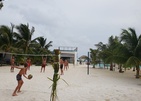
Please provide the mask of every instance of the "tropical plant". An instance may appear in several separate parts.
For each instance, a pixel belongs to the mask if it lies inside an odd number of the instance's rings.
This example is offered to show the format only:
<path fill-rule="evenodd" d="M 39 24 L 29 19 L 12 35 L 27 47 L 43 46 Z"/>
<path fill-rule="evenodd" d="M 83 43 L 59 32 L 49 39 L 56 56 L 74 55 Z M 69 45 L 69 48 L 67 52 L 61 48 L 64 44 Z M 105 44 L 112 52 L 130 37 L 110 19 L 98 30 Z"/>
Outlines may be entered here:
<path fill-rule="evenodd" d="M 16 35 L 17 40 L 18 40 L 16 44 L 17 46 L 18 47 L 22 49 L 23 49 L 23 50 L 25 54 L 30 53 L 31 53 L 32 49 L 32 48 L 29 47 L 33 44 L 35 44 L 35 40 L 33 39 L 32 41 L 32 36 L 35 30 L 33 26 L 30 31 L 28 23 L 27 25 L 23 24 L 19 24 L 21 25 L 16 26 L 16 28 L 18 32 Z"/>
<path fill-rule="evenodd" d="M 116 37 L 113 36 L 109 37 L 108 43 L 106 51 L 107 55 L 106 62 L 110 63 L 110 70 L 113 70 L 113 65 L 114 67 L 115 61 L 114 60 L 117 53 L 116 49 L 118 42 L 118 38 L 119 37 L 115 36 Z"/>
<path fill-rule="evenodd" d="M 13 52 L 13 51 L 17 49 L 15 48 L 14 47 L 16 41 L 14 37 L 15 35 L 14 30 L 14 26 L 15 25 L 11 24 L 11 27 L 6 26 L 4 25 L 0 26 L 0 49 L 6 52 Z"/>
<path fill-rule="evenodd" d="M 22 57 L 23 58 L 27 57 L 27 54 L 37 54 L 41 55 L 45 53 L 49 53 L 50 52 L 49 47 L 53 46 L 51 45 L 52 41 L 51 41 L 47 44 L 43 45 L 44 51 L 45 52 L 41 51 L 40 52 L 39 54 L 38 48 L 39 49 L 41 49 L 42 44 L 41 46 L 38 40 L 37 42 L 37 39 L 41 38 L 39 37 L 38 37 L 34 39 L 32 39 L 33 34 L 35 30 L 34 31 L 34 27 L 33 26 L 30 30 L 29 27 L 29 25 L 21 24 L 16 26 L 12 24 L 11 23 L 11 27 L 10 27 L 3 25 L 0 26 L 0 51 L 3 52 L 9 52 L 11 55 L 11 53 L 16 55 L 17 54 L 18 54 L 17 59 L 18 62 L 23 62 L 23 61 Z M 38 57 L 34 57 L 35 60 L 40 58 L 38 58 Z M 3 58 L 7 55 L 5 54 Z M 46 38 L 45 41 L 46 43 Z M 26 55 L 23 55 L 24 54 Z"/>
<path fill-rule="evenodd" d="M 3 6 L 3 2 L 2 1 L 4 0 L 0 0 L 0 11 Z"/>
<path fill-rule="evenodd" d="M 128 56 L 128 60 L 126 62 L 126 66 L 135 66 L 136 68 L 136 78 L 139 78 L 139 73 L 140 69 L 139 66 L 141 63 L 141 35 L 138 36 L 140 37 L 137 36 L 136 31 L 132 28 L 128 28 L 128 30 L 124 29 L 122 29 L 121 37 L 121 41 L 125 46 L 130 54 Z"/>
<path fill-rule="evenodd" d="M 57 83 L 60 78 L 61 80 L 59 73 L 58 75 L 59 69 L 59 56 L 60 52 L 59 49 L 54 49 L 55 56 L 52 57 L 52 63 L 51 63 L 54 70 L 53 79 L 52 79 L 48 77 L 48 79 L 52 81 L 53 83 L 51 87 L 52 87 L 50 99 L 50 101 L 56 101 L 57 97 Z M 63 78 L 62 80 L 68 85 L 68 84 Z"/>
<path fill-rule="evenodd" d="M 95 68 L 95 66 L 98 62 L 97 61 L 97 56 L 98 50 L 95 50 L 90 48 L 90 53 L 91 63 L 93 64 L 93 68 Z"/>
<path fill-rule="evenodd" d="M 107 57 L 107 51 L 106 53 L 107 49 L 107 45 L 102 43 L 103 42 L 100 42 L 97 44 L 94 45 L 97 47 L 97 56 L 96 54 L 97 59 L 96 59 L 99 64 L 99 67 L 101 62 L 104 63 L 104 69 L 105 67 L 106 60 L 105 60 Z"/>
<path fill-rule="evenodd" d="M 47 39 L 42 37 L 38 37 L 36 40 L 39 45 L 37 46 L 39 47 L 38 50 L 39 53 L 43 53 L 46 54 L 50 53 L 49 48 L 50 47 L 52 46 L 52 42 L 51 40 L 48 44 L 47 41 Z M 47 44 L 46 45 L 46 43 L 47 43 Z"/>

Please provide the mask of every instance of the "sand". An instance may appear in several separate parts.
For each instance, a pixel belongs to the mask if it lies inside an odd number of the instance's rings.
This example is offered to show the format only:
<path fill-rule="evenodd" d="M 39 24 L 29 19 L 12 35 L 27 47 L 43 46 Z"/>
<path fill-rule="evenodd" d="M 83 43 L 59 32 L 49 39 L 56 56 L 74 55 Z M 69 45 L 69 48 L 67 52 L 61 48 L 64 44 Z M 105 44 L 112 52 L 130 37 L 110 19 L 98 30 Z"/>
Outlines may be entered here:
<path fill-rule="evenodd" d="M 90 66 L 89 72 L 89 76 L 87 73 L 87 66 L 85 65 L 79 65 L 73 66 L 75 65 L 70 65 L 69 69 L 66 71 L 64 71 L 64 75 L 61 75 L 61 78 L 65 80 L 69 85 L 67 85 L 64 81 L 60 79 L 58 83 L 57 90 L 58 97 L 58 101 L 141 101 L 141 79 L 136 79 L 134 75 L 136 74 L 132 70 L 128 70 L 127 69 L 125 73 L 119 73 L 118 70 L 112 71 L 107 70 L 109 69 L 101 69 L 95 68 L 95 69 Z M 28 74 L 32 74 L 33 78 L 30 80 L 28 80 L 23 77 L 24 82 L 21 93 L 18 93 L 18 96 L 12 96 L 12 94 L 14 90 L 17 85 L 17 81 L 16 81 L 15 77 L 19 70 L 20 69 L 15 69 L 15 70 L 12 74 L 10 71 L 10 66 L 1 66 L 0 69 L 0 101 L 50 101 L 51 88 L 50 87 L 52 83 L 47 77 L 52 78 L 53 74 L 53 69 L 50 65 L 46 67 L 46 72 L 44 73 L 40 73 L 40 66 L 36 66 L 32 65 L 30 71 L 28 71 Z"/>

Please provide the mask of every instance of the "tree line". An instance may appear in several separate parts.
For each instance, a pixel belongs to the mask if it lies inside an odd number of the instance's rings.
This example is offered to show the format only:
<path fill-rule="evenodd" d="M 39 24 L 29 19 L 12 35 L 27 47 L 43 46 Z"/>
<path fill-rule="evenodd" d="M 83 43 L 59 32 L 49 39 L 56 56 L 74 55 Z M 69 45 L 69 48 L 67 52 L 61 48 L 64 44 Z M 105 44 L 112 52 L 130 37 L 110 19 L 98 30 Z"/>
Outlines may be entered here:
<path fill-rule="evenodd" d="M 11 24 L 11 26 L 10 27 L 5 25 L 1 25 L 0 28 L 0 52 L 5 52 L 21 54 L 49 54 L 52 52 L 48 48 L 52 46 L 52 42 L 54 41 L 49 41 L 47 44 L 47 38 L 43 37 L 45 36 L 40 36 L 33 39 L 34 38 L 32 38 L 35 31 L 35 29 L 33 26 L 30 30 L 29 25 L 30 24 L 23 24 L 17 25 Z"/>
<path fill-rule="evenodd" d="M 120 72 L 122 72 L 122 68 L 134 68 L 133 71 L 137 70 L 136 71 L 136 78 L 138 78 L 140 77 L 139 72 L 140 74 L 141 57 L 141 35 L 138 36 L 135 30 L 136 29 L 130 28 L 126 29 L 122 29 L 120 36 L 110 36 L 107 44 L 102 43 L 104 42 L 98 42 L 100 43 L 96 44 L 95 43 L 96 49 L 94 49 L 90 48 L 90 53 L 91 60 L 94 65 L 93 65 L 95 68 L 95 64 L 99 64 L 101 61 L 104 65 L 106 64 L 110 64 L 110 70 L 112 71 L 115 64 L 118 65 L 119 71 Z"/>

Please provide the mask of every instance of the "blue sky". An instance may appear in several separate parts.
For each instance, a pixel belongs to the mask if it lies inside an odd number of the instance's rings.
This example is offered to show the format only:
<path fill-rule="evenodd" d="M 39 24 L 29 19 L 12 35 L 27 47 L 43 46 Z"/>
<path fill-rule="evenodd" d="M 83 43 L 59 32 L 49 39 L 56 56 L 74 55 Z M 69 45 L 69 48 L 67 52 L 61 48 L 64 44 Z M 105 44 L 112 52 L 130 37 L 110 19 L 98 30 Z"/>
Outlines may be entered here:
<path fill-rule="evenodd" d="M 53 46 L 51 50 L 60 46 L 65 46 L 78 47 L 78 56 L 85 55 L 86 55 L 90 48 L 95 48 L 94 44 L 96 44 L 100 42 L 107 43 L 108 39 L 111 35 L 115 36 L 119 36 L 121 32 L 121 29 L 127 29 L 130 27 L 135 29 L 138 35 L 141 34 L 141 5 L 140 7 L 141 1 L 139 0 L 27 0 L 5 0 L 4 2 L 3 0 L 4 6 L 0 12 L 0 25 L 6 25 L 10 26 L 10 22 L 16 25 L 22 24 L 21 23 L 25 24 L 29 23 L 30 28 L 31 26 L 35 27 L 35 32 L 33 36 L 33 38 L 40 36 L 44 36 L 44 38 L 47 38 L 47 42 L 52 41 L 53 41 Z"/>

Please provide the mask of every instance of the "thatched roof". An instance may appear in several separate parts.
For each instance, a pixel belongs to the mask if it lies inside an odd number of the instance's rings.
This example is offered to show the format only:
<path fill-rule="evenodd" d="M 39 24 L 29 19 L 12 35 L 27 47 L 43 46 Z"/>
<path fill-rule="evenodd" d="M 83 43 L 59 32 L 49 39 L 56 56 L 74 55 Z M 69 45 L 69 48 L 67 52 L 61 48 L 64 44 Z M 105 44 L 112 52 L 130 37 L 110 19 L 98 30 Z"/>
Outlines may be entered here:
<path fill-rule="evenodd" d="M 79 59 L 84 59 L 84 60 L 88 59 L 88 56 L 85 55 L 81 55 L 83 56 L 79 57 Z"/>

